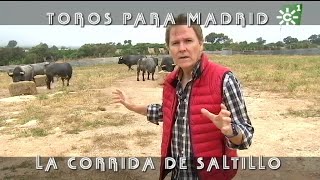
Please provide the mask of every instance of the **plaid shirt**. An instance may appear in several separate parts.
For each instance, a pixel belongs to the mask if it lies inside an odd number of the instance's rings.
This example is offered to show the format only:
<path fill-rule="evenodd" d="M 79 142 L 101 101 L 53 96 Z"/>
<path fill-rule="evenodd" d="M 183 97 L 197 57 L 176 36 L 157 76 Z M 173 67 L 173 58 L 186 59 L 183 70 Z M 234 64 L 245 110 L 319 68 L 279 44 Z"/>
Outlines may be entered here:
<path fill-rule="evenodd" d="M 176 159 L 176 167 L 172 173 L 172 178 L 175 179 L 191 180 L 198 179 L 197 177 L 196 170 L 192 168 L 192 163 L 190 160 L 193 155 L 190 142 L 189 123 L 187 112 L 190 93 L 191 87 L 194 81 L 201 75 L 200 70 L 200 62 L 199 60 L 193 71 L 192 78 L 186 85 L 184 91 L 180 79 L 178 82 L 176 89 L 176 93 L 178 97 L 178 104 L 177 111 L 175 117 L 176 120 L 174 125 L 173 132 L 173 137 L 171 143 L 171 149 L 172 157 Z M 228 147 L 235 149 L 247 149 L 251 144 L 254 129 L 248 116 L 245 104 L 241 90 L 240 84 L 230 71 L 225 77 L 223 83 L 223 101 L 227 108 L 231 113 L 231 119 L 232 123 L 236 124 L 241 133 L 245 136 L 242 145 L 235 145 L 227 138 L 227 143 Z M 163 120 L 162 109 L 162 105 L 158 104 L 149 104 L 147 110 L 147 119 L 151 122 L 157 124 Z M 187 160 L 185 166 L 187 166 L 187 169 L 179 169 L 179 157 L 186 157 Z"/>

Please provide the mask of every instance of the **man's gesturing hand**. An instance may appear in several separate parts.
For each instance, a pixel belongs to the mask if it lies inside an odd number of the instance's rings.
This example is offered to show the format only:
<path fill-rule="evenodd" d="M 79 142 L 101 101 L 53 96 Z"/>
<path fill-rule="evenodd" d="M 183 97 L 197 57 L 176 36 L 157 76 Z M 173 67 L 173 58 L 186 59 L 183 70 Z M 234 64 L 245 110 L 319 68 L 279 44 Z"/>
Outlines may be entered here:
<path fill-rule="evenodd" d="M 218 115 L 216 115 L 203 108 L 201 109 L 201 113 L 207 117 L 214 123 L 216 127 L 220 129 L 223 134 L 227 136 L 232 136 L 233 134 L 232 128 L 231 125 L 231 121 L 230 114 L 231 116 L 230 110 L 229 112 L 224 104 L 221 104 L 221 110 Z"/>
<path fill-rule="evenodd" d="M 132 104 L 129 100 L 129 99 L 121 90 L 117 89 L 115 90 L 117 91 L 111 93 L 114 94 L 113 101 L 112 103 L 120 103 L 124 105 L 127 109 L 131 110 L 132 108 Z"/>

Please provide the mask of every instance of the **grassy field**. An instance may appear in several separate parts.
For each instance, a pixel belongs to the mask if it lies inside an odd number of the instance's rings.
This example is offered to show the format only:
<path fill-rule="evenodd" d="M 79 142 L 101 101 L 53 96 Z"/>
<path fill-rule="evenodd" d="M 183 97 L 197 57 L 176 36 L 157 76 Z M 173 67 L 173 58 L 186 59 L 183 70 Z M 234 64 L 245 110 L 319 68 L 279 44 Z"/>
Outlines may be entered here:
<path fill-rule="evenodd" d="M 260 91 L 265 91 L 275 93 L 287 98 L 305 99 L 314 103 L 315 104 L 309 107 L 309 111 L 288 109 L 288 115 L 303 117 L 305 118 L 310 117 L 320 117 L 320 84 L 316 83 L 320 81 L 320 56 L 276 56 L 272 55 L 258 56 L 252 56 L 234 55 L 232 56 L 211 56 L 211 59 L 215 62 L 222 64 L 232 69 L 244 87 Z"/>
<path fill-rule="evenodd" d="M 282 93 L 289 97 L 309 97 L 314 98 L 320 94 L 320 84 L 315 83 L 320 81 L 320 56 L 275 56 L 271 55 L 259 56 L 250 55 L 246 56 L 241 55 L 225 56 L 210 55 L 211 59 L 216 62 L 222 64 L 231 68 L 236 75 L 246 87 L 264 91 L 268 91 L 278 93 Z M 109 87 L 114 80 L 132 75 L 136 75 L 134 71 L 126 72 L 126 66 L 114 64 L 112 65 L 107 65 L 88 67 L 75 67 L 76 77 L 71 90 L 76 91 L 90 89 L 99 89 Z M 6 73 L 0 73 L 0 89 L 6 89 L 11 80 Z"/>
<path fill-rule="evenodd" d="M 136 71 L 127 71 L 127 67 L 123 65 L 114 64 L 108 65 L 88 67 L 78 67 L 74 68 L 74 76 L 71 82 L 72 86 L 63 88 L 60 83 L 56 89 L 49 91 L 44 91 L 35 96 L 37 101 L 27 102 L 18 107 L 14 106 L 9 106 L 10 111 L 15 111 L 22 110 L 22 113 L 10 116 L 11 119 L 17 119 L 16 123 L 22 125 L 34 119 L 38 121 L 38 127 L 25 130 L 19 130 L 18 137 L 39 136 L 45 136 L 51 133 L 55 133 L 55 130 L 50 128 L 59 126 L 63 132 L 71 134 L 78 133 L 86 129 L 92 129 L 105 126 L 120 126 L 130 123 L 131 117 L 118 113 L 98 113 L 104 111 L 103 106 L 108 105 L 111 101 L 111 97 L 106 94 L 106 88 L 110 87 L 115 80 L 135 75 Z M 280 94 L 284 97 L 291 98 L 300 98 L 314 101 L 315 106 L 311 106 L 308 112 L 302 111 L 288 110 L 291 115 L 306 117 L 312 117 L 320 115 L 320 84 L 316 83 L 320 81 L 320 56 L 210 56 L 214 61 L 230 67 L 246 89 L 247 88 L 254 89 L 258 91 L 267 91 Z M 0 89 L 6 89 L 11 80 L 6 73 L 0 73 Z M 0 115 L 0 124 L 4 124 L 4 120 L 9 118 L 5 115 Z M 2 132 L 12 133 L 13 123 L 11 127 Z M 121 119 L 121 121 L 114 121 L 114 119 Z M 55 94 L 52 93 L 59 91 L 59 93 Z M 98 140 L 103 137 L 97 137 Z"/>
<path fill-rule="evenodd" d="M 109 156 L 119 152 L 121 157 L 128 154 L 150 155 L 158 154 L 160 144 L 160 132 L 161 127 L 150 125 L 139 116 L 124 110 L 120 106 L 110 106 L 112 99 L 110 91 L 115 87 L 120 87 L 119 83 L 125 85 L 129 84 L 126 89 L 141 96 L 142 92 L 135 92 L 135 88 L 148 93 L 145 97 L 134 97 L 138 100 L 145 99 L 155 96 L 153 88 L 142 82 L 137 83 L 134 78 L 136 71 L 128 71 L 125 65 L 112 64 L 87 67 L 74 67 L 74 74 L 69 87 L 63 87 L 60 80 L 51 91 L 42 86 L 33 101 L 0 103 L 0 123 L 3 146 L 1 153 L 6 155 L 9 150 L 14 155 L 18 153 L 11 149 L 16 148 L 19 153 L 38 153 L 57 152 L 56 156 L 65 156 L 65 154 L 87 155 L 94 156 L 103 154 Z M 320 56 L 211 56 L 212 60 L 231 68 L 242 84 L 245 89 L 254 90 L 255 94 L 266 92 L 284 99 L 266 98 L 259 99 L 259 96 L 248 97 L 251 113 L 256 130 L 254 146 L 248 151 L 243 153 L 254 154 L 279 154 L 287 156 L 293 155 L 303 156 L 299 153 L 310 153 L 317 154 L 318 148 L 314 142 L 304 141 L 308 137 L 319 138 L 315 131 L 318 126 L 318 117 L 320 117 L 320 87 L 318 83 L 320 79 Z M 23 162 L 17 165 L 3 167 L 1 170 L 8 173 L 5 178 L 20 177 L 34 178 L 35 174 L 17 174 L 17 170 L 32 166 Z M 0 73 L 0 98 L 9 97 L 8 86 L 11 81 L 10 77 L 5 73 Z M 143 179 L 141 174 L 150 179 L 148 174 L 129 172 L 125 172 L 120 175 L 121 179 Z M 103 172 L 109 179 L 119 179 L 119 173 Z M 51 176 L 60 178 L 65 175 L 60 170 L 49 174 Z M 298 108 L 290 109 L 284 109 L 290 107 L 295 107 L 296 102 L 302 102 L 303 111 Z M 272 132 L 265 134 L 268 126 L 275 127 Z M 280 103 L 291 102 L 288 106 L 279 106 Z M 129 78 L 133 79 L 129 82 L 120 80 Z M 71 172 L 70 176 L 77 176 L 77 172 Z M 63 141 L 62 145 L 57 142 L 47 143 L 51 141 Z M 99 176 L 93 170 L 92 177 Z M 308 102 L 307 111 L 303 102 Z M 272 106 L 277 106 L 274 110 Z M 296 150 L 299 145 L 300 150 Z M 47 174 L 43 175 L 48 178 Z"/>
<path fill-rule="evenodd" d="M 312 98 L 320 98 L 320 84 L 315 83 L 320 81 L 320 56 L 248 56 L 235 56 L 211 56 L 214 61 L 230 67 L 245 86 L 249 88 L 253 88 L 260 91 L 267 91 L 284 94 L 287 97 Z"/>
<path fill-rule="evenodd" d="M 106 88 L 110 87 L 114 81 L 120 78 L 124 78 L 136 74 L 132 71 L 128 72 L 126 66 L 112 65 L 88 67 L 78 67 L 74 68 L 74 74 L 69 87 L 62 87 L 61 81 L 59 81 L 58 86 L 50 91 L 41 91 L 36 96 L 36 100 L 31 102 L 27 102 L 18 107 L 14 106 L 9 106 L 7 110 L 12 111 L 17 111 L 22 110 L 22 112 L 11 116 L 8 118 L 15 119 L 17 124 L 24 124 L 32 120 L 37 120 L 38 124 L 36 128 L 24 130 L 18 132 L 18 137 L 39 136 L 45 136 L 56 131 L 50 127 L 60 127 L 62 131 L 71 134 L 75 134 L 86 129 L 97 128 L 103 126 L 120 126 L 130 122 L 130 116 L 114 113 L 106 113 L 100 114 L 98 113 L 104 111 L 103 106 L 111 103 L 111 97 L 106 94 Z M 1 89 L 6 89 L 11 81 L 11 79 L 5 73 L 1 73 L 0 79 L 4 79 L 0 85 Z M 4 115 L 0 115 L 0 124 L 4 124 L 4 119 L 9 119 Z M 12 133 L 14 131 L 10 128 L 2 132 Z M 114 121 L 114 119 L 121 119 L 121 121 Z M 12 128 L 14 128 L 14 124 L 12 124 Z M 104 88 L 104 91 L 99 90 Z"/>

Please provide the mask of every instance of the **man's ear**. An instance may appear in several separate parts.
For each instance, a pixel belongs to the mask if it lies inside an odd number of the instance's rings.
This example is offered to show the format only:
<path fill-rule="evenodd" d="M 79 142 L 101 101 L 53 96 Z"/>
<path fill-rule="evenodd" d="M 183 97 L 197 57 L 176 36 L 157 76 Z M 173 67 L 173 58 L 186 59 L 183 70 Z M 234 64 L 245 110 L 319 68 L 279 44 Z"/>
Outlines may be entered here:
<path fill-rule="evenodd" d="M 165 48 L 169 55 L 171 55 L 170 50 L 168 45 L 167 44 Z"/>
<path fill-rule="evenodd" d="M 201 46 L 200 50 L 201 52 L 204 51 L 204 42 L 202 41 L 200 41 L 200 46 Z"/>

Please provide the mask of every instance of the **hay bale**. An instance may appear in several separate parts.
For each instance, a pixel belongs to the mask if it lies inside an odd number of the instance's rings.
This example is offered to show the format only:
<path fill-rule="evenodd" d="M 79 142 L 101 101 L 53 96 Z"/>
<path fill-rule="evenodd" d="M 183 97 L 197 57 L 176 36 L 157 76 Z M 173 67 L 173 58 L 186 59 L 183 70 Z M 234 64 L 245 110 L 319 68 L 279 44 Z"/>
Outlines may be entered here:
<path fill-rule="evenodd" d="M 36 87 L 42 86 L 46 86 L 46 75 L 38 75 L 34 77 L 35 81 Z"/>
<path fill-rule="evenodd" d="M 32 81 L 22 81 L 18 82 L 14 82 L 9 84 L 9 91 L 11 96 L 26 95 L 33 95 L 37 94 L 36 84 Z"/>
<path fill-rule="evenodd" d="M 159 71 L 158 74 L 159 78 L 157 80 L 159 85 L 163 85 L 164 83 L 164 81 L 168 74 L 170 74 L 170 72 L 164 71 Z"/>

